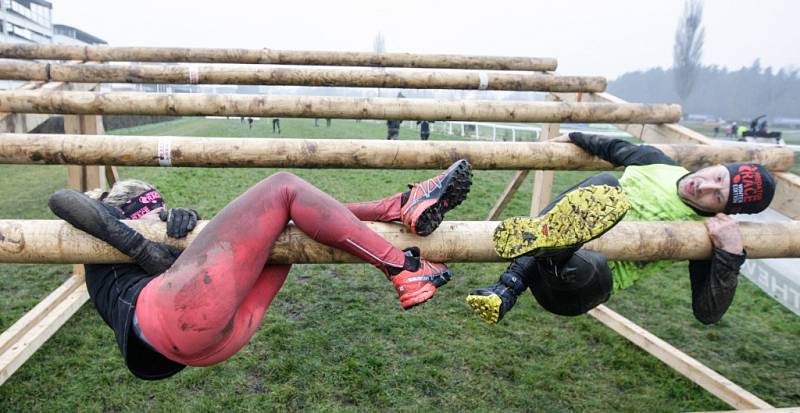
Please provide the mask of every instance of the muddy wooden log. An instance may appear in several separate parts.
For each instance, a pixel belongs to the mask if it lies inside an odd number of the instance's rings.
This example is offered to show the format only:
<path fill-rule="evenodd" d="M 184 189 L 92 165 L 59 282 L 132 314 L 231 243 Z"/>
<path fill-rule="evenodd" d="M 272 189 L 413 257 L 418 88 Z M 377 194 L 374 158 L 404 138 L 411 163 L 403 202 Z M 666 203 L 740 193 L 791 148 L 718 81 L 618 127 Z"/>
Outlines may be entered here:
<path fill-rule="evenodd" d="M 523 142 L 388 141 L 384 140 L 324 139 L 212 138 L 164 136 L 101 136 L 30 134 L 0 134 L 0 164 L 46 164 L 201 167 L 333 168 L 364 169 L 436 169 L 445 168 L 458 159 L 467 158 L 475 169 L 498 170 L 614 170 L 613 164 L 589 155 L 578 147 L 569 143 Z M 688 169 L 693 170 L 720 163 L 746 161 L 762 163 L 771 171 L 787 171 L 795 161 L 792 149 L 756 145 L 719 147 L 704 145 L 654 145 Z"/>
<path fill-rule="evenodd" d="M 448 101 L 428 99 L 369 98 L 296 96 L 276 96 L 225 94 L 175 94 L 124 92 L 97 93 L 89 92 L 55 92 L 1 91 L 0 96 L 0 111 L 23 113 L 201 116 L 232 116 L 369 119 L 491 121 L 534 122 L 629 123 L 666 123 L 678 121 L 681 115 L 681 106 L 673 104 L 637 104 L 483 101 Z"/>
<path fill-rule="evenodd" d="M 523 57 L 433 54 L 356 52 L 320 51 L 302 51 L 259 49 L 171 48 L 139 47 L 81 46 L 0 43 L 0 58 L 57 60 L 110 61 L 173 62 L 259 64 L 294 65 L 394 67 L 468 69 L 539 71 L 554 71 L 557 67 L 557 59 L 546 57 Z"/>
<path fill-rule="evenodd" d="M 125 262 L 127 258 L 111 247 L 61 221 L 31 220 L 0 220 L 0 262 L 13 263 L 102 263 Z M 587 248 L 603 252 L 609 259 L 637 261 L 703 259 L 710 257 L 712 246 L 703 222 L 622 222 L 597 240 L 587 244 Z M 431 236 L 421 237 L 413 235 L 402 225 L 370 222 L 368 226 L 399 248 L 419 246 L 424 256 L 434 261 L 457 262 L 498 262 L 504 260 L 494 253 L 492 234 L 498 222 L 488 221 L 446 221 Z M 800 221 L 783 221 L 767 223 L 740 223 L 747 253 L 750 258 L 800 257 Z M 280 237 L 273 248 L 270 260 L 275 263 L 345 263 L 360 262 L 357 258 L 338 250 L 316 243 L 291 224 Z M 184 247 L 201 232 L 207 222 L 201 222 L 188 239 L 182 241 L 168 240 L 165 234 L 165 223 L 133 221 L 125 222 L 150 239 Z"/>
<path fill-rule="evenodd" d="M 0 79 L 112 83 L 207 84 L 272 85 L 433 89 L 457 89 L 574 92 L 605 92 L 607 83 L 604 77 L 556 76 L 536 73 L 457 71 L 439 71 L 318 68 L 288 68 L 258 65 L 226 65 L 191 67 L 183 65 L 118 65 L 96 64 L 72 65 L 14 61 L 0 61 Z"/>

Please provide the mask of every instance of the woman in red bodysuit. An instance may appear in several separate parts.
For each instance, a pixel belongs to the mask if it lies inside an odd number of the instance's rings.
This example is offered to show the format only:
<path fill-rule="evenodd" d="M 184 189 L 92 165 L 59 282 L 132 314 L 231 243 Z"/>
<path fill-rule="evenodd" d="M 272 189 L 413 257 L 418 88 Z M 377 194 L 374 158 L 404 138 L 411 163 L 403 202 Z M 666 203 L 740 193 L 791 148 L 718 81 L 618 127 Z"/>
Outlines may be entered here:
<path fill-rule="evenodd" d="M 272 245 L 290 220 L 301 230 L 315 240 L 353 254 L 381 270 L 395 285 L 404 310 L 431 299 L 437 289 L 451 278 L 446 265 L 422 260 L 416 247 L 402 252 L 363 224 L 361 220 L 400 221 L 416 234 L 427 235 L 439 225 L 444 213 L 461 203 L 469 190 L 471 175 L 469 163 L 462 159 L 438 176 L 411 186 L 411 190 L 377 201 L 344 205 L 291 173 L 277 173 L 263 180 L 223 208 L 182 253 L 167 245 L 147 240 L 117 219 L 161 219 L 167 222 L 168 236 L 183 237 L 194 227 L 198 217 L 194 211 L 182 208 L 166 210 L 161 196 L 152 186 L 118 185 L 99 201 L 75 191 L 62 190 L 51 196 L 50 207 L 60 217 L 80 229 L 105 241 L 134 259 L 137 264 L 87 265 L 87 285 L 93 302 L 103 318 L 115 332 L 120 349 L 130 370 L 142 379 L 160 379 L 174 374 L 186 365 L 207 366 L 226 360 L 243 347 L 256 331 L 264 314 L 286 278 L 291 266 L 266 264 Z"/>

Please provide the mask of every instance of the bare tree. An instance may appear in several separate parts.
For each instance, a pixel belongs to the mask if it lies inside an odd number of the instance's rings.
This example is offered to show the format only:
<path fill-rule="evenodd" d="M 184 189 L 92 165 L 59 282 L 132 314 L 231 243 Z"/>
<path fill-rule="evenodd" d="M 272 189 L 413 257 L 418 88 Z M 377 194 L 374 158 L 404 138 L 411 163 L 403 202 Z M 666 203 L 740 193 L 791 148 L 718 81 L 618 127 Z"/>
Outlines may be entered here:
<path fill-rule="evenodd" d="M 687 0 L 684 5 L 684 9 L 676 32 L 673 53 L 673 71 L 675 91 L 684 103 L 692 91 L 701 67 L 701 60 L 704 41 L 704 30 L 701 26 L 703 7 L 702 0 Z"/>
<path fill-rule="evenodd" d="M 386 51 L 385 44 L 385 39 L 382 33 L 379 32 L 375 37 L 373 43 L 373 51 L 377 53 L 383 53 Z"/>

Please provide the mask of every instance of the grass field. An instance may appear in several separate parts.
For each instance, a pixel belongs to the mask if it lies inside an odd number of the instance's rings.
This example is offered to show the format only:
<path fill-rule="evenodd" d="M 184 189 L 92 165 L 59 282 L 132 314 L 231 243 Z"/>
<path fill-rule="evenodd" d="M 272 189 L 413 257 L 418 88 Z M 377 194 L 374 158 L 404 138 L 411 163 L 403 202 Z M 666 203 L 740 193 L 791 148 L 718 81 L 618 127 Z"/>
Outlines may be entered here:
<path fill-rule="evenodd" d="M 452 264 L 456 279 L 441 289 L 429 304 L 403 312 L 391 284 L 375 269 L 366 265 L 302 265 L 294 268 L 253 340 L 231 360 L 211 368 L 189 368 L 171 379 L 150 383 L 134 378 L 124 366 L 110 331 L 89 303 L 0 388 L 0 412 L 59 411 L 382 411 L 666 411 L 729 410 L 728 406 L 588 316 L 564 319 L 541 310 L 529 293 L 521 297 L 515 310 L 498 326 L 488 326 L 477 320 L 463 300 L 469 290 L 495 281 L 504 264 Z M 800 406 L 800 320 L 743 277 L 732 309 L 717 326 L 704 326 L 692 318 L 686 263 L 676 263 L 661 275 L 643 281 L 611 298 L 609 306 L 775 406 Z M 236 195 L 275 170 L 237 169 L 120 168 L 121 176 L 148 180 L 158 186 L 173 206 L 192 206 L 208 219 Z M 53 219 L 45 204 L 50 193 L 66 184 L 64 167 L 1 166 L 0 171 L 0 218 Z M 436 171 L 291 170 L 342 201 L 369 200 L 403 190 L 406 183 L 428 177 Z M 48 265 L 0 265 L 0 330 L 5 329 L 63 281 L 71 267 Z M 120 134 L 208 136 L 273 136 L 268 121 L 257 121 L 252 131 L 238 120 L 185 119 L 116 132 Z M 478 171 L 468 200 L 447 217 L 453 220 L 482 220 L 514 172 Z M 284 136 L 312 137 L 384 138 L 385 125 L 334 119 L 332 128 L 315 128 L 312 120 L 282 120 Z M 532 189 L 529 182 L 518 193 L 504 216 L 527 214 Z M 559 171 L 554 191 L 560 191 L 588 174 Z M 415 139 L 414 130 L 402 129 L 402 139 Z"/>

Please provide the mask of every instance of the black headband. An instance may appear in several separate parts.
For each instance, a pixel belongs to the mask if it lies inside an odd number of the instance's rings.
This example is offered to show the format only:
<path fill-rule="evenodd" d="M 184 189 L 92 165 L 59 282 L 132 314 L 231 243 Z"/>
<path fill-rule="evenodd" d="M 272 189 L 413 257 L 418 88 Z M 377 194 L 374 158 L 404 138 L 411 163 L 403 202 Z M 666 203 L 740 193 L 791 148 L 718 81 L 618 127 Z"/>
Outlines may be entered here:
<path fill-rule="evenodd" d="M 161 194 L 155 190 L 150 190 L 130 200 L 125 204 L 120 207 L 124 215 L 127 219 L 134 220 L 138 219 L 150 212 L 164 206 L 164 203 Z"/>

